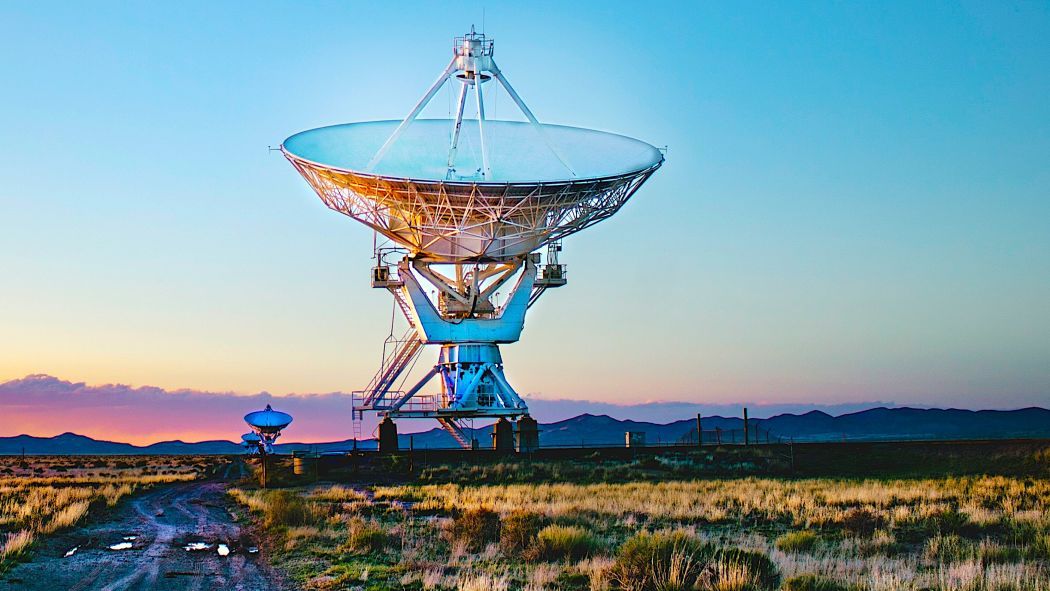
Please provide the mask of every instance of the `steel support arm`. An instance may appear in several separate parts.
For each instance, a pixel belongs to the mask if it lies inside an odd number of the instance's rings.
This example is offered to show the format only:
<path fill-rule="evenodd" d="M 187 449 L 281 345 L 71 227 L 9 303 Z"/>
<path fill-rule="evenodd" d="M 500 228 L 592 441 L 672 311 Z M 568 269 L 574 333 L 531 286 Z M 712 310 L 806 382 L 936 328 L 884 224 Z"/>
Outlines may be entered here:
<path fill-rule="evenodd" d="M 391 405 L 390 410 L 398 410 L 422 389 L 439 371 L 439 367 L 435 366 L 418 382 L 399 399 Z"/>
<path fill-rule="evenodd" d="M 453 58 L 445 69 L 425 94 L 377 152 L 370 161 L 366 167 L 365 172 L 371 172 L 375 166 L 379 163 L 402 133 L 414 120 L 455 70 L 456 58 Z"/>
<path fill-rule="evenodd" d="M 491 178 L 491 172 L 484 129 L 483 127 L 485 118 L 482 88 L 482 80 L 480 71 L 475 71 L 474 76 L 474 82 L 478 112 L 478 125 L 482 157 L 483 171 L 482 169 L 483 176 L 487 179 Z"/>
<path fill-rule="evenodd" d="M 457 104 L 456 116 L 447 165 L 447 171 L 446 178 L 451 179 L 455 169 L 455 162 L 462 123 L 463 115 L 466 99 L 468 84 L 464 82 L 461 88 L 458 99 Z"/>
<path fill-rule="evenodd" d="M 492 73 L 501 84 L 505 88 L 512 99 L 529 121 L 540 136 L 547 146 L 559 161 L 574 177 L 578 176 L 573 168 L 550 140 L 540 123 L 513 88 L 506 78 L 493 62 L 492 67 Z"/>

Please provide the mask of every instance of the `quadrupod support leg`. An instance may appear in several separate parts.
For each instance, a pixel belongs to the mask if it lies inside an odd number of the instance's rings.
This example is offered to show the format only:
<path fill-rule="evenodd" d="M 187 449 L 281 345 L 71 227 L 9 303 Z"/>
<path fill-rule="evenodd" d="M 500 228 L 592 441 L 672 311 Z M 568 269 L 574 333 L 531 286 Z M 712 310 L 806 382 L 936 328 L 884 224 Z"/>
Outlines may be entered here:
<path fill-rule="evenodd" d="M 506 419 L 513 420 L 528 415 L 528 407 L 506 378 L 499 344 L 516 342 L 520 337 L 529 303 L 538 288 L 536 261 L 531 257 L 523 258 L 506 267 L 508 271 L 492 270 L 485 276 L 492 285 L 485 287 L 475 280 L 469 289 L 443 282 L 444 277 L 427 268 L 407 260 L 401 261 L 397 280 L 386 286 L 398 300 L 415 332 L 414 343 L 442 345 L 437 363 L 409 388 L 396 391 L 390 388 L 406 368 L 406 363 L 387 370 L 365 397 L 366 403 L 356 411 L 377 411 L 384 419 L 380 429 L 381 442 L 384 432 L 394 429 L 392 420 L 402 418 L 434 418 L 465 448 L 479 446 L 462 425 L 462 420 L 480 418 L 502 418 L 504 438 L 492 443 L 502 449 L 514 446 L 514 432 Z M 446 306 L 439 310 L 424 288 L 423 278 L 442 291 L 467 301 L 471 312 L 455 318 Z M 489 300 L 497 285 L 510 279 L 520 270 L 517 281 L 501 306 L 494 308 Z M 395 435 L 387 437 L 385 449 L 396 449 Z M 424 392 L 436 379 L 439 392 L 434 395 Z M 525 448 L 531 448 L 536 436 L 527 434 Z M 475 313 L 474 308 L 488 310 L 484 313 Z"/>
<path fill-rule="evenodd" d="M 447 418 L 454 419 L 488 417 L 514 417 L 527 414 L 527 406 L 507 380 L 504 373 L 502 359 L 498 345 L 491 343 L 443 344 L 437 364 L 383 413 L 388 418 Z M 413 403 L 412 399 L 435 378 L 439 379 L 441 394 L 437 404 Z"/>

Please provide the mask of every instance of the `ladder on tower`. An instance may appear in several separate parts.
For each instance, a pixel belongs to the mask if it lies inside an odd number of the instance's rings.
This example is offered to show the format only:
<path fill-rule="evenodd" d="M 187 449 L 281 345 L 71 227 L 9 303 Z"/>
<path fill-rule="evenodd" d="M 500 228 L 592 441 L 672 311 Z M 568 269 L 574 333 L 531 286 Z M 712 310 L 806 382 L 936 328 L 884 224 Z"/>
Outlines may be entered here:
<path fill-rule="evenodd" d="M 389 288 L 389 290 L 393 296 L 396 303 L 401 310 L 410 328 L 415 330 L 415 323 L 413 319 L 413 315 L 405 295 L 399 288 Z"/>
<path fill-rule="evenodd" d="M 361 439 L 362 433 L 362 421 L 358 415 L 357 408 L 362 400 L 359 392 L 351 392 L 351 413 L 353 437 L 355 444 L 355 448 Z"/>

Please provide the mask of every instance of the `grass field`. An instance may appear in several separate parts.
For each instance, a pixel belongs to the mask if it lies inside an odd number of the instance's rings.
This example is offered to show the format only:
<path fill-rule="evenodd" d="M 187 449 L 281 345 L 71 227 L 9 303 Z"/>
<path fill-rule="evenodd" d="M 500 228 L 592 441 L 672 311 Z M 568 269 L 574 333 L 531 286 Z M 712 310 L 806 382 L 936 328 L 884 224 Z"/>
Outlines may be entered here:
<path fill-rule="evenodd" d="M 273 536 L 278 564 L 309 589 L 466 589 L 653 590 L 698 589 L 713 591 L 784 589 L 792 591 L 876 590 L 1031 591 L 1050 589 L 1050 483 L 1044 478 L 969 476 L 919 479 L 781 479 L 759 478 L 589 484 L 405 485 L 358 490 L 336 485 L 281 491 L 234 491 L 234 496 L 256 513 Z"/>
<path fill-rule="evenodd" d="M 212 468 L 216 460 L 211 458 L 151 456 L 117 457 L 0 457 L 0 574 L 15 561 L 27 557 L 36 539 L 70 527 L 93 512 L 115 505 L 120 499 L 142 488 L 164 483 L 194 480 Z"/>

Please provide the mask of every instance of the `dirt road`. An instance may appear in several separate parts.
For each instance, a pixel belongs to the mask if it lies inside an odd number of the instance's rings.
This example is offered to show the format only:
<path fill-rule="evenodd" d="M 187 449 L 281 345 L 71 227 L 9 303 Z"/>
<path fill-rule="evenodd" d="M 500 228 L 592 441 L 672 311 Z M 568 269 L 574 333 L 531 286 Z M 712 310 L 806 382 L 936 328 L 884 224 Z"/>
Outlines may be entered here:
<path fill-rule="evenodd" d="M 35 547 L 32 562 L 18 565 L 0 580 L 0 589 L 25 590 L 117 591 L 126 590 L 206 590 L 285 591 L 289 588 L 263 561 L 254 543 L 233 520 L 222 483 L 205 482 L 168 486 L 145 492 L 121 503 L 118 509 L 103 520 L 48 538 Z"/>

